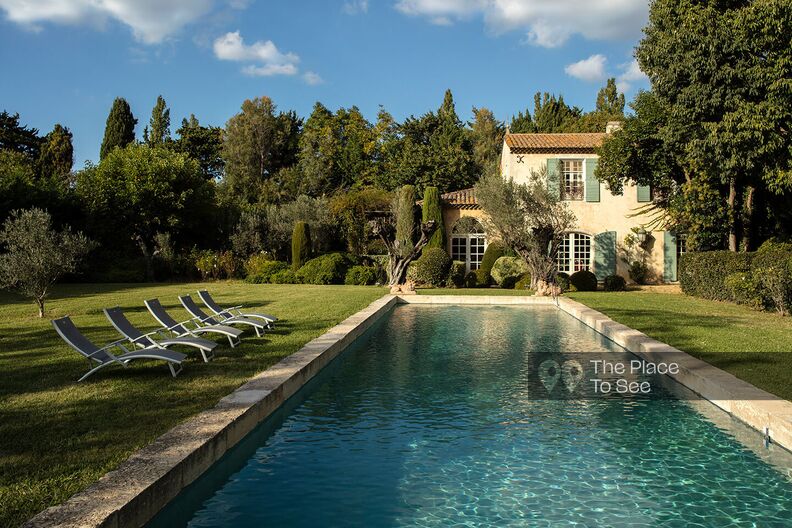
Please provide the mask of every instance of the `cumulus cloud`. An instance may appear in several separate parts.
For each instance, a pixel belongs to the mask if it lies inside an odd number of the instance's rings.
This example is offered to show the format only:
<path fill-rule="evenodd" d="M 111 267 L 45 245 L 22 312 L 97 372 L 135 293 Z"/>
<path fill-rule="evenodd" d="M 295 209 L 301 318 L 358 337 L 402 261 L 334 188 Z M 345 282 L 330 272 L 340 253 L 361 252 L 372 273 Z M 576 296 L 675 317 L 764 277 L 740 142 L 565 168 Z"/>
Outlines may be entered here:
<path fill-rule="evenodd" d="M 241 68 L 244 75 L 256 76 L 295 75 L 298 71 L 299 56 L 293 53 L 282 53 L 272 41 L 259 41 L 246 45 L 239 31 L 226 33 L 214 41 L 213 48 L 216 57 L 220 60 L 251 63 Z"/>
<path fill-rule="evenodd" d="M 605 56 L 601 54 L 597 54 L 566 66 L 564 71 L 571 76 L 586 81 L 591 82 L 600 81 L 606 77 L 606 66 L 607 60 Z"/>
<path fill-rule="evenodd" d="M 589 40 L 604 40 L 635 37 L 648 20 L 648 2 L 639 0 L 397 0 L 395 8 L 406 15 L 426 17 L 430 22 L 443 20 L 449 23 L 477 16 L 482 16 L 488 29 L 495 35 L 517 30 L 525 32 L 529 43 L 544 47 L 556 47 L 562 45 L 573 35 L 578 34 Z"/>
<path fill-rule="evenodd" d="M 634 82 L 645 82 L 649 80 L 647 75 L 641 70 L 637 60 L 635 58 L 630 62 L 620 65 L 621 72 L 617 78 L 617 87 L 621 92 L 625 92 L 629 90 Z"/>
<path fill-rule="evenodd" d="M 324 79 L 318 74 L 312 71 L 306 71 L 302 77 L 306 84 L 313 86 L 319 85 L 324 83 Z"/>
<path fill-rule="evenodd" d="M 213 8 L 214 0 L 0 0 L 0 7 L 8 20 L 22 25 L 34 30 L 41 30 L 44 23 L 67 24 L 89 24 L 103 28 L 111 19 L 129 27 L 137 40 L 147 44 L 157 44 L 208 13 Z M 242 0 L 230 0 L 237 3 Z"/>
<path fill-rule="evenodd" d="M 345 13 L 351 15 L 355 15 L 368 12 L 368 0 L 348 0 L 343 4 L 342 9 Z"/>

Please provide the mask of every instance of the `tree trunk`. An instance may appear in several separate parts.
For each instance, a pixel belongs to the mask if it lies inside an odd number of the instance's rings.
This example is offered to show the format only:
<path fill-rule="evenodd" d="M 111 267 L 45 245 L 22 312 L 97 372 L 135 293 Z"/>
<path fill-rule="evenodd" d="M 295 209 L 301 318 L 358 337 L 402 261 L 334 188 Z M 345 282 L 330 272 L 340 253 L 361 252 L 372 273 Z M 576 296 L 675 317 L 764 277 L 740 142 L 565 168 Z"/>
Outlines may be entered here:
<path fill-rule="evenodd" d="M 748 190 L 744 206 L 745 217 L 743 224 L 743 247 L 744 251 L 753 251 L 754 238 L 753 233 L 755 225 L 755 196 L 756 188 L 753 186 L 748 186 Z"/>
<path fill-rule="evenodd" d="M 140 235 L 136 235 L 136 240 L 141 250 L 142 254 L 144 258 L 146 269 L 146 282 L 154 282 L 154 275 L 153 256 L 150 249 L 145 241 Z"/>
<path fill-rule="evenodd" d="M 727 202 L 729 210 L 728 209 L 729 221 L 729 236 L 728 243 L 729 251 L 737 252 L 739 248 L 738 231 L 738 217 L 736 209 L 737 195 L 737 186 L 734 178 L 731 178 L 729 182 L 729 194 Z"/>
<path fill-rule="evenodd" d="M 408 254 L 403 257 L 399 255 L 399 250 L 398 245 L 387 239 L 383 230 L 380 230 L 380 236 L 388 248 L 389 252 L 389 268 L 390 272 L 389 283 L 389 287 L 399 286 L 405 284 L 406 280 L 406 276 L 409 264 L 419 255 L 421 251 L 427 244 L 437 225 L 435 221 L 431 220 L 422 224 L 421 229 L 421 237 Z"/>
<path fill-rule="evenodd" d="M 42 297 L 36 299 L 36 303 L 38 307 L 39 313 L 39 318 L 44 318 L 45 309 L 44 304 L 44 298 Z"/>

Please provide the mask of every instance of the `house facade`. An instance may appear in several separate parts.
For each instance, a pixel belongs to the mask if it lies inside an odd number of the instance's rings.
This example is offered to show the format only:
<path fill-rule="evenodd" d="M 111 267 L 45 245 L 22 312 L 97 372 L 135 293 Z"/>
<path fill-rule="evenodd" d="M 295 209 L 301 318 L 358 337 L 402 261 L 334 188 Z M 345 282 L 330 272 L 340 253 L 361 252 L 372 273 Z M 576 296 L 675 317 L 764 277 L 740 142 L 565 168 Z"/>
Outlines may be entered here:
<path fill-rule="evenodd" d="M 629 261 L 641 259 L 648 268 L 648 283 L 676 282 L 678 256 L 684 249 L 684 241 L 678 241 L 674 234 L 666 231 L 646 231 L 644 227 L 652 221 L 645 211 L 652 201 L 651 188 L 633 185 L 625 186 L 623 195 L 614 195 L 595 176 L 598 160 L 596 150 L 617 123 L 611 123 L 606 133 L 506 134 L 502 148 L 501 175 L 520 183 L 528 183 L 533 172 L 546 174 L 548 186 L 567 204 L 576 217 L 576 229 L 566 234 L 557 258 L 558 270 L 571 274 L 580 270 L 591 270 L 601 280 L 612 274 L 619 274 L 630 282 Z M 489 240 L 484 228 L 484 213 L 478 205 L 473 188 L 441 195 L 449 252 L 454 259 L 465 262 L 469 270 L 478 268 Z"/>

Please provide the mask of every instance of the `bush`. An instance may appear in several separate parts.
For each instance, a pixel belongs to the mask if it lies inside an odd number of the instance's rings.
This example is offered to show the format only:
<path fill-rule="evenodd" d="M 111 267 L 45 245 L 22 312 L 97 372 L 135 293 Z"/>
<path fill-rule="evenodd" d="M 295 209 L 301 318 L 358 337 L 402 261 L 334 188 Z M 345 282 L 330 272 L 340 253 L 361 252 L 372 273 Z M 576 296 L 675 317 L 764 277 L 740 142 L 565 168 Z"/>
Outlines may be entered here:
<path fill-rule="evenodd" d="M 381 276 L 381 272 L 380 268 L 369 266 L 354 266 L 349 268 L 345 277 L 345 284 L 350 285 L 373 285 L 380 281 Z"/>
<path fill-rule="evenodd" d="M 711 251 L 709 252 L 692 252 L 681 255 L 679 262 L 679 278 L 681 289 L 685 294 L 715 300 L 732 300 L 730 291 L 725 287 L 724 280 L 726 276 L 739 272 L 750 272 L 754 253 L 738 253 L 727 251 Z"/>
<path fill-rule="evenodd" d="M 626 280 L 622 276 L 616 275 L 607 275 L 604 280 L 604 291 L 626 291 Z"/>
<path fill-rule="evenodd" d="M 510 256 L 503 256 L 496 260 L 492 268 L 491 275 L 496 284 L 504 288 L 512 288 L 522 275 L 528 271 L 528 266 L 522 258 Z"/>
<path fill-rule="evenodd" d="M 432 235 L 426 247 L 429 248 L 439 248 L 441 249 L 445 247 L 445 231 L 443 221 L 442 209 L 440 195 L 439 191 L 437 187 L 426 187 L 424 190 L 424 196 L 422 210 L 422 221 L 425 222 L 432 220 L 436 221 L 436 229 Z"/>
<path fill-rule="evenodd" d="M 649 273 L 649 268 L 647 264 L 642 261 L 636 260 L 631 262 L 629 266 L 629 275 L 632 280 L 636 283 L 640 285 L 646 284 Z"/>
<path fill-rule="evenodd" d="M 572 274 L 569 279 L 571 285 L 578 291 L 597 291 L 598 282 L 595 274 L 586 270 L 581 270 Z"/>
<path fill-rule="evenodd" d="M 301 221 L 295 222 L 292 238 L 292 271 L 296 271 L 304 265 L 310 256 L 311 246 L 310 232 L 308 224 Z"/>
<path fill-rule="evenodd" d="M 268 260 L 265 256 L 259 255 L 254 255 L 249 258 L 245 265 L 247 274 L 245 280 L 247 282 L 260 284 L 272 282 L 273 275 L 289 268 L 287 263 L 279 261 Z"/>
<path fill-rule="evenodd" d="M 287 268 L 272 274 L 269 278 L 269 283 L 274 284 L 296 284 L 299 282 L 295 274 L 292 270 L 287 267 Z"/>
<path fill-rule="evenodd" d="M 446 282 L 446 286 L 450 288 L 462 288 L 465 284 L 466 265 L 465 262 L 457 261 L 453 261 L 450 267 Z"/>
<path fill-rule="evenodd" d="M 452 261 L 449 255 L 444 249 L 434 247 L 430 248 L 424 248 L 420 257 L 416 262 L 416 274 L 417 282 L 434 286 L 443 286 L 447 280 Z"/>
<path fill-rule="evenodd" d="M 531 280 L 532 278 L 530 273 L 526 272 L 520 276 L 518 280 L 514 283 L 514 289 L 521 290 L 529 290 L 531 287 Z"/>
<path fill-rule="evenodd" d="M 351 264 L 349 257 L 340 253 L 332 253 L 317 257 L 307 262 L 296 272 L 296 276 L 299 281 L 306 284 L 339 284 L 343 283 L 347 270 Z"/>
<path fill-rule="evenodd" d="M 573 287 L 570 282 L 570 276 L 566 273 L 562 272 L 558 272 L 556 275 L 556 282 L 562 292 L 573 291 L 577 291 Z"/>
<path fill-rule="evenodd" d="M 767 307 L 775 310 L 781 315 L 789 315 L 792 311 L 792 257 L 784 261 L 782 261 L 775 265 L 754 270 L 753 275 L 754 281 L 760 285 L 765 298 Z"/>
<path fill-rule="evenodd" d="M 478 286 L 478 276 L 476 271 L 469 271 L 465 277 L 464 287 L 469 288 L 474 288 Z"/>
<path fill-rule="evenodd" d="M 788 241 L 784 241 L 776 237 L 772 237 L 766 241 L 761 245 L 757 251 L 759 253 L 763 253 L 769 251 L 785 252 L 792 254 L 792 242 Z"/>
<path fill-rule="evenodd" d="M 477 285 L 481 287 L 485 287 L 490 285 L 492 280 L 491 273 L 493 266 L 498 259 L 506 255 L 508 249 L 500 241 L 494 241 L 488 245 L 479 268 L 476 272 L 477 278 Z"/>
<path fill-rule="evenodd" d="M 209 250 L 195 251 L 193 255 L 195 267 L 200 273 L 203 280 L 216 280 L 235 277 L 239 268 L 238 262 L 231 251 L 217 252 Z"/>
<path fill-rule="evenodd" d="M 766 303 L 763 287 L 761 282 L 756 280 L 752 273 L 744 272 L 736 272 L 725 276 L 724 285 L 732 300 L 737 303 L 746 305 L 755 309 L 763 309 Z"/>

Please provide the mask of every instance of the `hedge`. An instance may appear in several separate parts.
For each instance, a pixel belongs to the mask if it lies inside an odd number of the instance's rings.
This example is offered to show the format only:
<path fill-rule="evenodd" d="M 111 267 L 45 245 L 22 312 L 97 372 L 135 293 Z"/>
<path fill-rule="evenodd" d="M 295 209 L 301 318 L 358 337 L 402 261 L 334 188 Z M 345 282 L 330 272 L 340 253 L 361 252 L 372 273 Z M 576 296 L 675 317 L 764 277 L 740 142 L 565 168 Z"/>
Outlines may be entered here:
<path fill-rule="evenodd" d="M 344 281 L 346 285 L 373 285 L 380 281 L 381 275 L 381 269 L 373 266 L 352 266 L 347 272 Z"/>
<path fill-rule="evenodd" d="M 434 247 L 432 248 L 424 248 L 420 257 L 416 262 L 416 274 L 417 282 L 434 286 L 441 287 L 445 285 L 452 262 L 451 258 L 445 250 L 441 248 Z"/>
<path fill-rule="evenodd" d="M 296 273 L 296 277 L 301 283 L 326 285 L 327 284 L 343 284 L 348 269 L 352 263 L 348 256 L 340 253 L 332 253 L 317 257 L 305 263 Z"/>
<path fill-rule="evenodd" d="M 461 261 L 453 261 L 450 268 L 446 282 L 446 286 L 450 288 L 461 288 L 465 286 L 466 263 Z"/>
<path fill-rule="evenodd" d="M 729 275 L 742 272 L 750 272 L 754 253 L 738 253 L 727 251 L 711 251 L 685 253 L 680 256 L 678 277 L 682 291 L 686 294 L 713 300 L 734 301 L 730 292 L 725 286 L 725 278 Z"/>
<path fill-rule="evenodd" d="M 477 286 L 484 287 L 491 285 L 491 271 L 496 261 L 507 254 L 508 248 L 499 241 L 495 241 L 488 245 L 483 256 L 482 261 L 479 267 L 476 271 L 477 281 Z"/>

